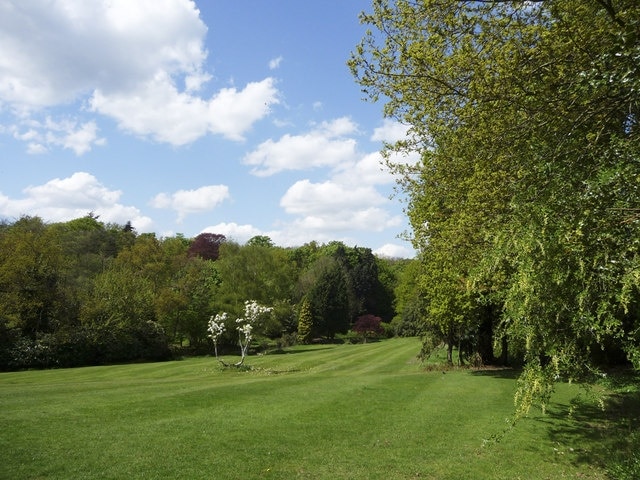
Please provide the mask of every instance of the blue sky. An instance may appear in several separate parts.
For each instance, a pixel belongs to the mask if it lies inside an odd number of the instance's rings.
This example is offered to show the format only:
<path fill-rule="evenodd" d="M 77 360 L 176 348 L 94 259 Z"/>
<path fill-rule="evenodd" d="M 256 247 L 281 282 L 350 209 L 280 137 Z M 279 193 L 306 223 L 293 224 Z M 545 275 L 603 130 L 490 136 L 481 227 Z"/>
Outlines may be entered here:
<path fill-rule="evenodd" d="M 0 217 L 12 221 L 23 215 L 37 215 L 48 221 L 64 221 L 93 212 L 106 222 L 132 223 L 137 231 L 169 236 L 181 233 L 190 238 L 204 231 L 219 233 L 242 243 L 255 235 L 269 235 L 278 246 L 296 246 L 314 240 L 323 243 L 333 240 L 366 247 L 386 256 L 413 256 L 411 245 L 397 236 L 408 228 L 399 198 L 390 198 L 396 183 L 381 163 L 381 142 L 401 139 L 406 129 L 382 116 L 382 105 L 363 102 L 363 96 L 345 64 L 364 31 L 357 18 L 360 11 L 370 8 L 367 0 L 302 0 L 92 0 L 0 0 L 0 180 Z"/>

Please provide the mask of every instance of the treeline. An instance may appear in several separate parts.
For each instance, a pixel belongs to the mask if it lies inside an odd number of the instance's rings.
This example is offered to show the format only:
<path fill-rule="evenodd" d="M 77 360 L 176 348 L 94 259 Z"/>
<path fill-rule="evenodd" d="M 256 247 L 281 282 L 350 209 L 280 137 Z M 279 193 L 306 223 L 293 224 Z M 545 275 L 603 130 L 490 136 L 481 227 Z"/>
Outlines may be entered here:
<path fill-rule="evenodd" d="M 296 248 L 280 248 L 267 237 L 258 235 L 243 245 L 228 240 L 222 235 L 203 233 L 192 239 L 181 236 L 159 238 L 152 234 L 138 234 L 130 225 L 104 224 L 94 214 L 62 223 L 48 223 L 37 217 L 26 217 L 0 225 L 0 369 L 65 367 L 145 360 L 165 360 L 177 355 L 210 353 L 212 347 L 206 330 L 209 318 L 219 312 L 229 312 L 229 325 L 219 343 L 223 349 L 238 345 L 234 320 L 242 315 L 245 300 L 254 300 L 273 309 L 254 337 L 257 345 L 284 345 L 296 342 L 300 305 L 305 302 L 305 340 L 317 341 L 348 333 L 359 316 L 372 315 L 381 319 L 387 335 L 416 333 L 414 321 L 395 314 L 395 299 L 401 274 L 410 261 L 377 258 L 368 248 L 349 247 L 338 241 L 323 245 L 312 242 Z"/>

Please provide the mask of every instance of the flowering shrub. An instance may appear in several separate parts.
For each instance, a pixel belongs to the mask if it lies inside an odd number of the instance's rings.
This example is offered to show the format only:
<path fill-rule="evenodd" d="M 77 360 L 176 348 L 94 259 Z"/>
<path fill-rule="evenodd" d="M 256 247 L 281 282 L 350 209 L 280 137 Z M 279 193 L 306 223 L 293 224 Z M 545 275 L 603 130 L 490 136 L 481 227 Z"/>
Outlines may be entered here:
<path fill-rule="evenodd" d="M 239 367 L 243 363 L 251 342 L 253 329 L 264 317 L 268 313 L 272 311 L 272 307 L 267 307 L 259 304 L 254 300 L 249 300 L 245 302 L 244 316 L 235 320 L 239 334 L 239 344 L 241 351 L 241 360 L 234 365 Z M 210 318 L 208 330 L 210 332 L 209 336 L 214 343 L 214 347 L 216 358 L 227 367 L 226 363 L 218 358 L 217 349 L 217 341 L 224 331 L 225 327 L 224 322 L 228 319 L 228 315 L 225 311 Z"/>
<path fill-rule="evenodd" d="M 227 320 L 228 316 L 227 312 L 223 312 L 210 317 L 208 326 L 209 336 L 212 340 L 214 344 L 214 350 L 216 358 L 218 358 L 217 346 L 217 342 L 220 337 L 225 329 L 225 321 Z"/>

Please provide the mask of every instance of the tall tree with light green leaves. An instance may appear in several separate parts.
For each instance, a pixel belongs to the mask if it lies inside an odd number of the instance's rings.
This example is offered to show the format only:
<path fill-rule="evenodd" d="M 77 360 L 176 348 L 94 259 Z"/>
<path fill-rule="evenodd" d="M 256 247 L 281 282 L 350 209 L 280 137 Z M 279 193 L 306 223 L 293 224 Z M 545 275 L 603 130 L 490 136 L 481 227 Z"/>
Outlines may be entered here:
<path fill-rule="evenodd" d="M 524 413 L 535 399 L 545 400 L 556 377 L 583 378 L 596 370 L 600 350 L 612 356 L 621 350 L 637 369 L 640 365 L 640 324 L 637 307 L 640 278 L 639 234 L 640 220 L 640 4 L 634 0 L 490 1 L 374 0 L 372 12 L 363 14 L 362 21 L 371 28 L 349 60 L 353 74 L 371 99 L 385 101 L 384 114 L 411 126 L 408 139 L 388 147 L 388 151 L 419 151 L 422 159 L 418 165 L 392 164 L 408 197 L 407 209 L 417 247 L 426 261 L 421 278 L 427 293 L 427 322 L 446 327 L 475 327 L 484 310 L 500 312 L 491 327 L 523 352 L 526 365 L 517 399 Z"/>

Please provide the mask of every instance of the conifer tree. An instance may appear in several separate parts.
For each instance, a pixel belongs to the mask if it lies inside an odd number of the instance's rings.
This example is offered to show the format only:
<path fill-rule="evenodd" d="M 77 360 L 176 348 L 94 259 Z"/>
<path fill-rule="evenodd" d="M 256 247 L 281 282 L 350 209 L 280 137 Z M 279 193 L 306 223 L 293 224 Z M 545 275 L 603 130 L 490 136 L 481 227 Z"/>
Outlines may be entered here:
<path fill-rule="evenodd" d="M 313 331 L 313 317 L 311 309 L 311 305 L 308 297 L 304 297 L 300 305 L 298 320 L 298 339 L 300 343 L 310 343 Z"/>

